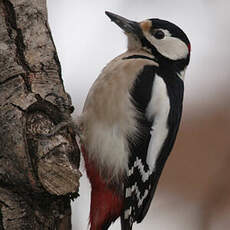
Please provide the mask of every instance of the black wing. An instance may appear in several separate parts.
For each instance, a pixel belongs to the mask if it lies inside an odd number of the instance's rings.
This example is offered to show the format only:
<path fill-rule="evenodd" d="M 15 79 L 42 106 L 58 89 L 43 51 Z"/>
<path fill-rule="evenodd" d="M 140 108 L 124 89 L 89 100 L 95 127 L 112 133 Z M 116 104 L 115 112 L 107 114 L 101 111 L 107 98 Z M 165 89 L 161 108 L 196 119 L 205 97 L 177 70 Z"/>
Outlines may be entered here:
<path fill-rule="evenodd" d="M 131 229 L 133 222 L 137 221 L 138 223 L 142 221 L 146 214 L 149 208 L 155 192 L 162 170 L 174 144 L 181 118 L 183 95 L 183 81 L 175 74 L 170 76 L 170 78 L 160 74 L 155 66 L 145 66 L 143 70 L 139 75 L 137 79 L 134 87 L 130 93 L 137 109 L 141 113 L 138 121 L 141 128 L 140 134 L 136 140 L 130 139 L 129 144 L 130 153 L 129 166 L 129 170 L 127 174 L 127 179 L 124 186 L 124 207 L 123 214 L 121 217 L 121 221 L 122 229 Z M 170 109 L 168 119 L 168 134 L 166 140 L 165 140 L 155 165 L 155 169 L 152 173 L 146 161 L 147 153 L 151 136 L 150 132 L 154 122 L 154 120 L 149 121 L 145 115 L 147 106 L 151 98 L 153 82 L 156 74 L 162 78 L 166 84 L 167 88 L 167 92 L 170 99 Z"/>

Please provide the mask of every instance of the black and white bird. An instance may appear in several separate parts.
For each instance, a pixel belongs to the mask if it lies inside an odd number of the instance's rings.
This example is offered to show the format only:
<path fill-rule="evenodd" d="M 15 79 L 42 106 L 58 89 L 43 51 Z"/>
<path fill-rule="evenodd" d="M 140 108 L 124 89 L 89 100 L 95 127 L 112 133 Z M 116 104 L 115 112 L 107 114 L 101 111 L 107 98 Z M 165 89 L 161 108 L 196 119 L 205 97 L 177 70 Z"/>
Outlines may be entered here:
<path fill-rule="evenodd" d="M 103 70 L 89 91 L 82 114 L 79 119 L 78 124 L 81 131 L 81 145 L 86 167 L 86 171 L 91 184 L 90 230 L 106 230 L 117 218 L 121 216 L 121 230 L 131 230 L 134 222 L 140 223 L 146 215 L 154 195 L 158 182 L 166 161 L 171 151 L 175 141 L 181 118 L 182 110 L 184 87 L 183 83 L 185 71 L 190 59 L 190 42 L 185 33 L 177 26 L 171 22 L 159 19 L 150 19 L 139 22 L 132 21 L 112 13 L 106 12 L 107 16 L 121 28 L 123 29 L 128 38 L 128 50 L 111 61 Z"/>

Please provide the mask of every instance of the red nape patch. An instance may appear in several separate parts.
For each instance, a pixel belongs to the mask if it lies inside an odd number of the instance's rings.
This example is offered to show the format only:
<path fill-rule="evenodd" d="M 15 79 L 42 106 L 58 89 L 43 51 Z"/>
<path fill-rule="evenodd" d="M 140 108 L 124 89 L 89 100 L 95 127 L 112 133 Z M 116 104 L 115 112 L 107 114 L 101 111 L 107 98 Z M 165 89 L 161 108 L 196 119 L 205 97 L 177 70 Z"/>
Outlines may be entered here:
<path fill-rule="evenodd" d="M 191 44 L 188 44 L 188 48 L 190 54 L 191 52 Z"/>
<path fill-rule="evenodd" d="M 121 197 L 113 190 L 106 184 L 100 176 L 92 161 L 90 161 L 86 152 L 84 146 L 80 146 L 85 160 L 85 164 L 87 175 L 90 181 L 92 190 L 91 193 L 90 219 L 90 226 L 91 224 L 90 230 L 98 230 L 107 229 L 111 222 L 115 221 L 121 214 L 123 206 L 123 201 Z"/>

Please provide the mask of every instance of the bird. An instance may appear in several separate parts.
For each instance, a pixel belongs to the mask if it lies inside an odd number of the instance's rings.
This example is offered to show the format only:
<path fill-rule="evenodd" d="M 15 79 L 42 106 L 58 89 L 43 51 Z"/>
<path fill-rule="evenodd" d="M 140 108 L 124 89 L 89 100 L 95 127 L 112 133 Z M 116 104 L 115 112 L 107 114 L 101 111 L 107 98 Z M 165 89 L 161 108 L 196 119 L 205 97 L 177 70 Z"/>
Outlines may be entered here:
<path fill-rule="evenodd" d="M 190 42 L 186 34 L 176 25 L 168 21 L 156 18 L 148 19 L 138 22 L 127 19 L 119 15 L 106 11 L 105 14 L 117 25 L 121 28 L 127 37 L 127 51 L 116 57 L 105 66 L 91 87 L 85 101 L 82 112 L 78 119 L 78 127 L 82 154 L 85 162 L 86 173 L 91 185 L 91 198 L 89 220 L 90 230 L 107 230 L 116 219 L 120 217 L 122 230 L 131 230 L 134 223 L 141 223 L 148 211 L 156 190 L 161 174 L 175 141 L 180 123 L 183 105 L 184 83 L 185 72 L 190 60 L 191 48 Z"/>

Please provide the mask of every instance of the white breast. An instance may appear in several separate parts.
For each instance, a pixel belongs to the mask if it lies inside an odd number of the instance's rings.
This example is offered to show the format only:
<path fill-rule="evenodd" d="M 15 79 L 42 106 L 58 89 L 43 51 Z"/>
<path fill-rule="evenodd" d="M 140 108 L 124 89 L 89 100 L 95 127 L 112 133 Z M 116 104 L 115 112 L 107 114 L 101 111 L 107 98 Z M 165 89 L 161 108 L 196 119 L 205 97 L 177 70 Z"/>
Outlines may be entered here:
<path fill-rule="evenodd" d="M 147 162 L 149 166 L 151 171 L 153 171 L 154 170 L 156 161 L 160 151 L 166 138 L 168 134 L 168 128 L 167 123 L 170 106 L 169 98 L 168 98 L 166 85 L 162 78 L 156 75 L 155 78 L 152 91 L 152 96 L 149 104 L 147 108 L 147 112 L 146 115 L 149 120 L 153 119 L 154 116 L 154 123 L 151 130 L 151 138 L 147 154 Z"/>

